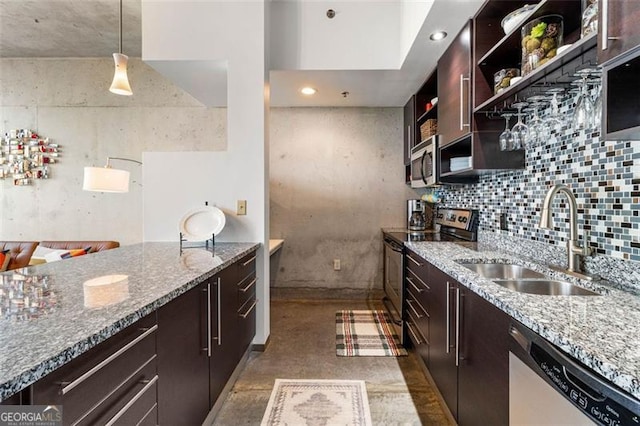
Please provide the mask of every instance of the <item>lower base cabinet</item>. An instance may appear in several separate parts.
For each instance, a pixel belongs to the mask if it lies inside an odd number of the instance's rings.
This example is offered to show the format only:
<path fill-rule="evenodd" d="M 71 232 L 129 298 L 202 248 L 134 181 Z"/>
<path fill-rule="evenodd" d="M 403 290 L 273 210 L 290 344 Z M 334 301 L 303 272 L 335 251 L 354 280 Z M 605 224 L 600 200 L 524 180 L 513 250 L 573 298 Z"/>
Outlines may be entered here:
<path fill-rule="evenodd" d="M 427 367 L 443 398 L 453 416 L 459 425 L 509 425 L 509 337 L 508 333 L 510 320 L 508 315 L 436 267 L 428 263 L 421 269 L 426 270 L 429 291 L 423 293 L 428 300 L 429 326 L 429 361 Z M 404 317 L 411 319 L 415 314 L 408 309 Z M 411 276 L 411 271 L 406 271 L 407 276 Z"/>
<path fill-rule="evenodd" d="M 31 386 L 31 405 L 63 405 L 63 424 L 91 425 L 102 424 L 116 425 L 157 424 L 157 399 L 156 395 L 158 383 L 156 345 L 157 332 L 156 315 L 153 313 L 133 324 L 74 360 L 54 371 Z"/>

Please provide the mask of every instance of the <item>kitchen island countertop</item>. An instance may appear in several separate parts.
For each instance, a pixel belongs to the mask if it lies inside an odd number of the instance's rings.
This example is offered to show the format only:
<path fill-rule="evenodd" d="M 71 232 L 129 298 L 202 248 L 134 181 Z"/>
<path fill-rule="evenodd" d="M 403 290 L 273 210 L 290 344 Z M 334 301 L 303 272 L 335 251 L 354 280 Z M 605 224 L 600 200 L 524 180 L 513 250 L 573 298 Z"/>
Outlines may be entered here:
<path fill-rule="evenodd" d="M 442 242 L 406 242 L 406 246 L 437 267 L 565 352 L 622 389 L 640 399 L 640 295 L 610 286 L 603 281 L 589 282 L 577 279 L 534 262 L 478 244 L 474 251 L 457 244 Z M 458 263 L 473 262 L 515 263 L 539 271 L 550 277 L 567 281 L 597 291 L 602 296 L 545 296 L 528 294 L 512 291 L 482 277 Z"/>
<path fill-rule="evenodd" d="M 179 243 L 141 243 L 65 260 L 7 272 L 0 274 L 0 401 L 21 390 L 182 294 L 259 247 L 257 243 L 216 243 L 213 253 L 202 248 L 188 248 L 180 256 Z M 85 289 L 84 282 L 107 275 L 125 275 L 126 279 L 113 285 L 113 291 L 95 292 Z"/>

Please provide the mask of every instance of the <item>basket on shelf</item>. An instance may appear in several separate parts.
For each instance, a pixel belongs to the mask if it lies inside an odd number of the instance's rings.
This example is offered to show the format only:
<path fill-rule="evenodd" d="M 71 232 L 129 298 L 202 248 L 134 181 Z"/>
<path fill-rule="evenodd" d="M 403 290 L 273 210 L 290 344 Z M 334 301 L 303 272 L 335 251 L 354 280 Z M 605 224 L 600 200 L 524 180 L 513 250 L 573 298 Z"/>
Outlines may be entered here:
<path fill-rule="evenodd" d="M 436 134 L 437 134 L 437 119 L 428 119 L 420 126 L 421 140 L 422 141 L 426 140 L 427 139 Z"/>

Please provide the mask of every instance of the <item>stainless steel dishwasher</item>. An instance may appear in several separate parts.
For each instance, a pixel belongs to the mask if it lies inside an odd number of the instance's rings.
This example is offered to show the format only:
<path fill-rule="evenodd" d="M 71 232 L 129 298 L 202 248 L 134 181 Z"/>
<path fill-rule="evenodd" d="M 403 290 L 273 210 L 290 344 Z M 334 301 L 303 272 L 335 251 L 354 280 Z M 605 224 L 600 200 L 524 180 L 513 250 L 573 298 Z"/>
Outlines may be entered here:
<path fill-rule="evenodd" d="M 509 411 L 510 425 L 573 425 L 598 424 L 611 426 L 640 425 L 640 401 L 616 387 L 566 355 L 531 330 L 518 323 L 512 323 L 509 331 L 511 338 L 509 358 Z"/>
<path fill-rule="evenodd" d="M 383 302 L 391 318 L 394 327 L 402 345 L 404 342 L 404 325 L 402 317 L 404 284 L 403 273 L 403 262 L 404 246 L 393 240 L 394 239 L 384 236 L 384 278 L 383 285 L 385 296 Z"/>

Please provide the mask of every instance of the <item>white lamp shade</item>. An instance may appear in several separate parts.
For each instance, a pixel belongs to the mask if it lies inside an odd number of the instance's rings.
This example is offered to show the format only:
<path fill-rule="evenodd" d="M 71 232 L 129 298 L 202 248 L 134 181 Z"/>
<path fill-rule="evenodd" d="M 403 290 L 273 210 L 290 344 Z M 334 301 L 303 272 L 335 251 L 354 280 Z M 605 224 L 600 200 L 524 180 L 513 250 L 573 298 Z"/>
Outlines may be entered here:
<path fill-rule="evenodd" d="M 121 193 L 129 192 L 129 185 L 130 173 L 125 170 L 116 169 L 104 167 L 84 167 L 84 173 L 83 190 L 90 191 L 104 192 Z"/>
<path fill-rule="evenodd" d="M 114 53 L 113 56 L 115 64 L 115 68 L 114 77 L 111 85 L 109 90 L 113 93 L 120 95 L 124 95 L 128 96 L 132 95 L 132 90 L 129 83 L 127 73 L 127 68 L 128 56 L 120 53 Z"/>

